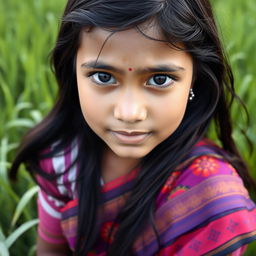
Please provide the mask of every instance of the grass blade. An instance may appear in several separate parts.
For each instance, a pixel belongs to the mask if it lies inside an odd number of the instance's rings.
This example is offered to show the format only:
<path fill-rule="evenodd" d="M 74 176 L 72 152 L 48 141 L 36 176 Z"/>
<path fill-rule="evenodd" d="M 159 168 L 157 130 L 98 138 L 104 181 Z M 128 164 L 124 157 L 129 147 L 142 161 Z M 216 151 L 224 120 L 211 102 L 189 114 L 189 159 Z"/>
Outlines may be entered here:
<path fill-rule="evenodd" d="M 23 118 L 18 119 L 14 120 L 13 120 L 7 123 L 6 127 L 9 128 L 17 127 L 32 128 L 35 124 L 32 120 Z"/>
<path fill-rule="evenodd" d="M 0 148 L 0 178 L 2 178 L 6 183 L 7 181 L 7 167 L 6 165 L 7 161 L 8 145 L 8 140 L 7 138 L 3 138 L 1 141 Z"/>
<path fill-rule="evenodd" d="M 5 244 L 4 242 L 0 241 L 0 256 L 9 256 L 10 255 L 8 249 Z"/>
<path fill-rule="evenodd" d="M 21 235 L 34 226 L 38 224 L 39 220 L 37 219 L 33 219 L 33 220 L 26 222 L 19 227 L 10 235 L 9 236 L 6 240 L 5 245 L 6 243 L 7 248 L 10 248 L 12 245 Z"/>
<path fill-rule="evenodd" d="M 0 225 L 0 241 L 4 241 L 5 240 L 5 236 L 2 230 L 2 228 Z"/>
<path fill-rule="evenodd" d="M 35 187 L 30 188 L 22 197 L 19 202 L 17 206 L 11 223 L 11 225 L 12 229 L 15 225 L 18 219 L 22 213 L 27 204 L 28 204 L 33 196 L 38 192 L 39 188 L 38 186 L 33 186 Z"/>

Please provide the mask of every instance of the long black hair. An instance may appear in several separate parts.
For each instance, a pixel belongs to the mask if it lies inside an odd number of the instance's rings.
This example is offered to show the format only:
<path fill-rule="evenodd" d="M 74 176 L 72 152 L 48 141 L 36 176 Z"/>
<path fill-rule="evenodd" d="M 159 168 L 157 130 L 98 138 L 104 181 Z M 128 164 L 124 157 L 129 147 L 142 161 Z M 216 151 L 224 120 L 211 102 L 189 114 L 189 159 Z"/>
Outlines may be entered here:
<path fill-rule="evenodd" d="M 58 146 L 46 156 L 52 156 L 71 143 L 74 137 L 79 137 L 79 154 L 74 163 L 79 162 L 79 170 L 77 180 L 78 197 L 79 203 L 76 255 L 86 255 L 96 241 L 99 230 L 97 226 L 97 214 L 100 204 L 100 163 L 103 143 L 89 127 L 85 121 L 81 111 L 79 103 L 75 68 L 76 54 L 79 47 L 81 31 L 85 28 L 99 27 L 113 32 L 133 28 L 140 30 L 140 25 L 150 20 L 154 20 L 168 43 L 175 45 L 182 43 L 184 50 L 190 53 L 193 59 L 194 69 L 194 80 L 193 87 L 196 97 L 187 107 L 185 115 L 178 129 L 142 159 L 140 164 L 141 168 L 130 195 L 116 220 L 119 225 L 112 244 L 108 249 L 108 255 L 131 255 L 133 244 L 146 223 L 151 224 L 155 231 L 153 214 L 155 207 L 155 200 L 159 191 L 171 173 L 178 165 L 199 139 L 205 137 L 211 120 L 215 121 L 217 134 L 222 146 L 227 153 L 226 158 L 238 171 L 248 188 L 255 186 L 249 175 L 247 167 L 240 155 L 232 138 L 232 125 L 230 113 L 230 106 L 236 95 L 234 91 L 234 79 L 226 58 L 221 44 L 209 0 L 68 0 L 64 13 L 55 47 L 52 53 L 52 63 L 59 87 L 58 96 L 56 103 L 47 117 L 24 137 L 11 170 L 11 178 L 15 177 L 21 163 L 25 163 L 32 176 L 36 173 L 47 179 L 54 179 L 45 174 L 38 166 L 38 160 L 44 156 L 40 152 L 58 140 Z"/>

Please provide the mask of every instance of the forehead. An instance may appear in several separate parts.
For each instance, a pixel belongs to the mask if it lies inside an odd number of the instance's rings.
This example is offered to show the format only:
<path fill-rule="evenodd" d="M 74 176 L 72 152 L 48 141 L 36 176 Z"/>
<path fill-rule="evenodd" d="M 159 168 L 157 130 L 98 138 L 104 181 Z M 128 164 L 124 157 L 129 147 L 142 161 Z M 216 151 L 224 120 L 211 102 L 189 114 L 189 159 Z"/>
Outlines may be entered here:
<path fill-rule="evenodd" d="M 151 25 L 141 27 L 141 31 L 134 28 L 122 31 L 112 33 L 112 32 L 105 30 L 101 28 L 95 27 L 89 31 L 84 30 L 81 34 L 81 40 L 80 47 L 78 51 L 78 57 L 81 57 L 87 60 L 93 58 L 94 60 L 98 58 L 105 61 L 114 62 L 118 65 L 126 65 L 140 66 L 144 63 L 151 64 L 150 62 L 158 60 L 160 61 L 164 61 L 171 58 L 175 63 L 175 59 L 179 59 L 186 60 L 187 57 L 191 62 L 191 59 L 189 55 L 183 51 L 175 49 L 168 44 L 157 26 Z"/>

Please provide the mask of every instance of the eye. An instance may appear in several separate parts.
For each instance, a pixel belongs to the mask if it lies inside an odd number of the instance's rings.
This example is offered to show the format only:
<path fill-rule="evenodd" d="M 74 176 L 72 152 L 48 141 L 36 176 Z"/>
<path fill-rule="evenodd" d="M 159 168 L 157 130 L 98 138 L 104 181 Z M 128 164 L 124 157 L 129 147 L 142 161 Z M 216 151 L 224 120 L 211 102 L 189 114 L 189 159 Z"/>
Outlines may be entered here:
<path fill-rule="evenodd" d="M 167 75 L 163 74 L 159 74 L 155 75 L 148 80 L 147 85 L 161 88 L 165 88 L 170 86 L 171 85 L 172 85 L 175 80 L 176 79 L 174 79 Z"/>
<path fill-rule="evenodd" d="M 116 80 L 111 74 L 104 72 L 96 72 L 92 74 L 89 77 L 96 83 L 101 85 L 116 84 Z"/>

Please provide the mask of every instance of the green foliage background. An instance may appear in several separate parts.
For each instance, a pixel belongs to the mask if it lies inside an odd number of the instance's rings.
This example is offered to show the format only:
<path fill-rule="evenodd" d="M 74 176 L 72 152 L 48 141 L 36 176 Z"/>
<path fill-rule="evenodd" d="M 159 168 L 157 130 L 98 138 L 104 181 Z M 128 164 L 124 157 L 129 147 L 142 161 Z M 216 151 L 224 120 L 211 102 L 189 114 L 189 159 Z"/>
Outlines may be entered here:
<path fill-rule="evenodd" d="M 47 1 L 43 0 L 28 0 L 24 1 L 10 0 L 6 1 L 0 0 L 0 118 L 0 255 L 33 255 L 36 233 L 36 211 L 34 195 L 38 189 L 22 166 L 19 176 L 19 183 L 11 184 L 7 177 L 7 171 L 14 156 L 15 149 L 25 131 L 33 126 L 42 119 L 52 105 L 56 94 L 56 83 L 50 69 L 48 56 L 55 42 L 60 16 L 66 1 L 62 0 Z M 218 23 L 221 30 L 225 46 L 235 75 L 237 92 L 247 106 L 250 116 L 250 123 L 247 128 L 246 117 L 239 104 L 235 104 L 232 112 L 235 122 L 234 138 L 237 142 L 242 153 L 251 168 L 253 176 L 256 177 L 256 148 L 250 153 L 243 135 L 247 135 L 254 146 L 256 142 L 256 116 L 254 112 L 256 99 L 255 83 L 256 79 L 256 53 L 255 49 L 256 41 L 256 4 L 255 0 L 212 0 Z M 246 255 L 256 255 L 256 245 L 251 244 Z"/>

